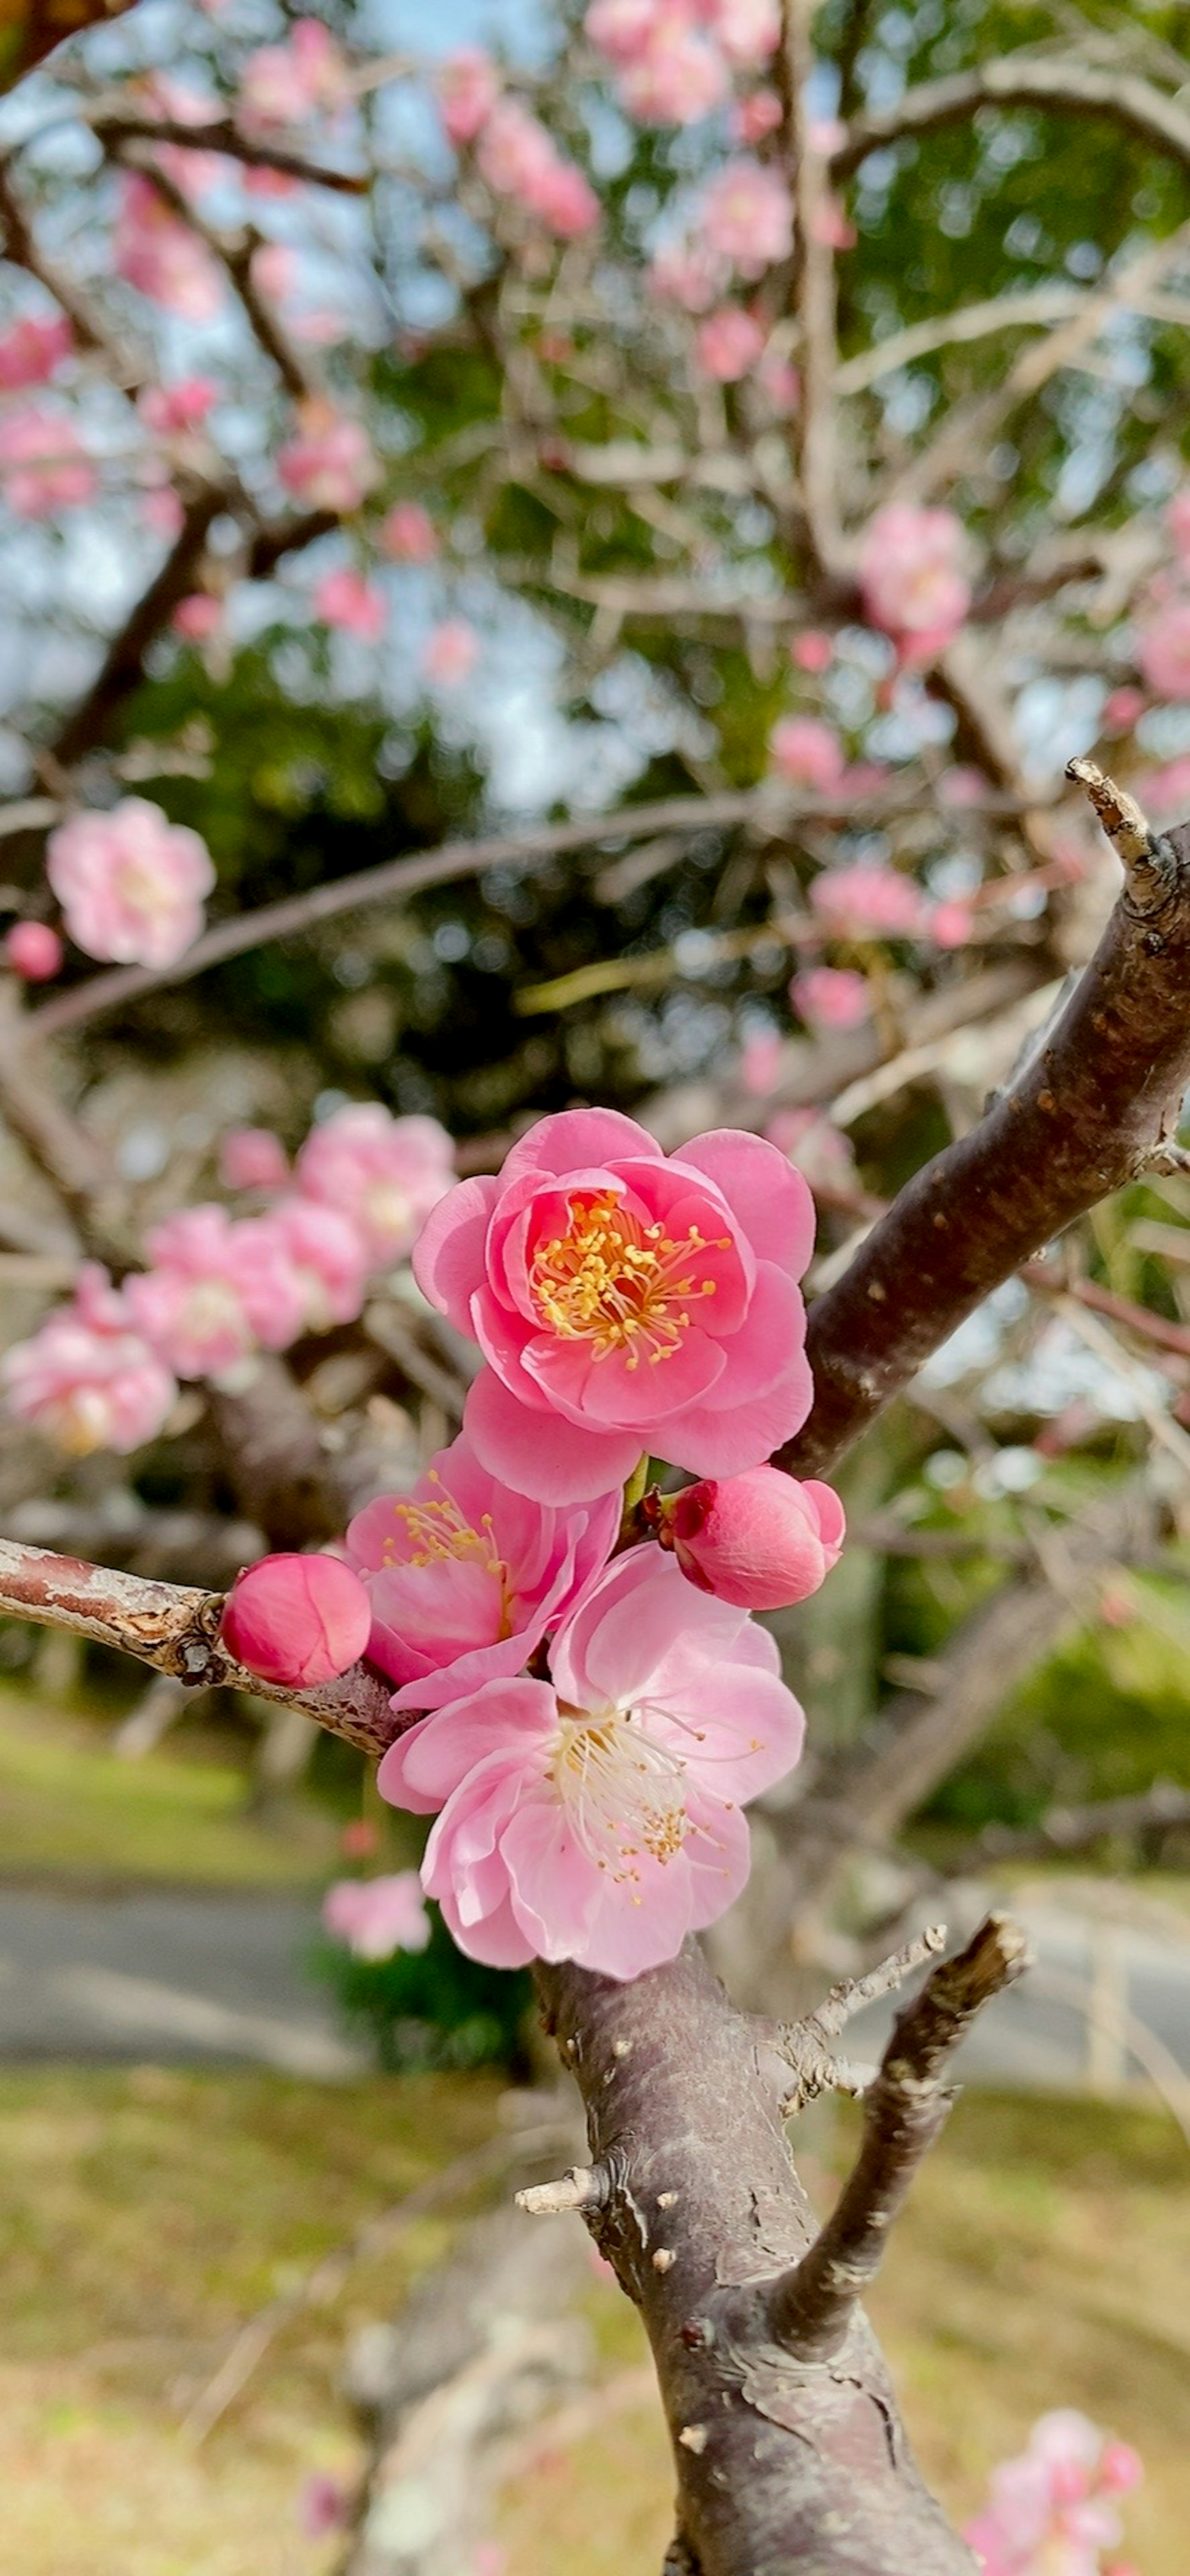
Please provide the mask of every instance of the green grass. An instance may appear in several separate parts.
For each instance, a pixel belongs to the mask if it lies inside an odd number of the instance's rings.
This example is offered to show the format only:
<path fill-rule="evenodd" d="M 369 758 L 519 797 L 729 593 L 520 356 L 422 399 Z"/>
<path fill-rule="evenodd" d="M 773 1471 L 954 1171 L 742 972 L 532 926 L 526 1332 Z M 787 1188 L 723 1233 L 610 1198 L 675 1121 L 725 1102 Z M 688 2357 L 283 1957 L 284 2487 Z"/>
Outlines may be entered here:
<path fill-rule="evenodd" d="M 191 2452 L 179 2440 L 179 2410 L 216 2364 L 235 2325 L 375 2211 L 487 2132 L 499 2084 L 487 2077 L 407 2077 L 326 2088 L 268 2074 L 61 2070 L 0 2074 L 0 2262 L 6 2306 L 0 2379 L 0 2486 L 5 2495 L 6 2561 L 28 2576 L 321 2576 L 335 2564 L 335 2545 L 304 2542 L 295 2523 L 296 2494 L 311 2466 L 351 2474 L 358 2448 L 334 2392 L 344 2331 L 395 2306 L 412 2276 L 445 2249 L 450 2223 L 427 2220 L 380 2262 L 355 2275 L 338 2305 L 287 2331 L 207 2446 Z M 1140 2109 L 964 2096 L 897 2229 L 874 2305 L 925 2471 L 957 2514 L 974 2510 L 991 2464 L 1019 2446 L 1039 2411 L 1074 2404 L 1142 2449 L 1150 2477 L 1129 2515 L 1128 2555 L 1147 2576 L 1184 2576 L 1190 2418 L 1184 2288 L 1190 2245 L 1190 2159 L 1172 2123 Z M 641 2362 L 640 2331 L 617 2291 L 593 2282 L 588 2301 L 609 2386 L 609 2413 L 583 2440 L 546 2444 L 496 2517 L 514 2576 L 656 2576 L 668 2535 L 672 2474 L 655 2401 L 622 2376 Z M 821 2126 L 806 2169 L 817 2198 L 828 2200 L 854 2124 L 842 2111 Z"/>
<path fill-rule="evenodd" d="M 145 1882 L 170 1880 L 231 1886 L 290 1886 L 318 1881 L 335 1866 L 336 1824 L 311 1803 L 290 1799 L 281 1825 L 268 1825 L 246 1813 L 247 1784 L 243 1772 L 211 1758 L 195 1758 L 182 1743 L 132 1763 L 112 1756 L 94 1724 L 69 1719 L 11 1689 L 0 1703 L 0 1874 L 98 1875 Z"/>

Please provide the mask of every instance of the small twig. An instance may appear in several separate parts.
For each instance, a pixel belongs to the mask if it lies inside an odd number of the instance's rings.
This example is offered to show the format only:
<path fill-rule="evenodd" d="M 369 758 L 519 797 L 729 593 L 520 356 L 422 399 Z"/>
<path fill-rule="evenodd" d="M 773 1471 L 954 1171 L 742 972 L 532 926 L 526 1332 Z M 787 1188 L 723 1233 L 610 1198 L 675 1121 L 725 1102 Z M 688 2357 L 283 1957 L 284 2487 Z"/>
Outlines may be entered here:
<path fill-rule="evenodd" d="M 587 2168 L 575 2166 L 558 2179 L 524 2189 L 516 2194 L 516 2205 L 528 2215 L 554 2215 L 596 2208 L 604 2205 L 611 2191 L 612 2179 L 607 2169 L 601 2166 Z"/>
<path fill-rule="evenodd" d="M 944 1948 L 947 1927 L 935 1924 L 863 1976 L 843 1981 L 833 1987 L 818 2007 L 795 2023 L 780 2025 L 773 2035 L 773 2045 L 793 2070 L 795 2081 L 782 2106 L 787 2117 L 819 2094 L 832 2089 L 850 2093 L 869 2092 L 877 2070 L 855 2066 L 835 2053 L 830 2045 L 851 2019 L 869 2004 L 896 1990 L 912 1972 Z"/>
<path fill-rule="evenodd" d="M 937 1967 L 916 1998 L 898 2018 L 876 2082 L 867 2093 L 862 2144 L 857 2162 L 836 2207 L 807 2254 L 774 2284 L 768 2299 L 772 2338 L 804 2363 L 828 2361 L 843 2343 L 857 2303 L 880 2266 L 890 2226 L 904 2201 L 916 2169 L 945 2122 L 954 2096 L 941 2080 L 944 2069 L 982 2007 L 1022 1973 L 1030 1957 L 1025 1933 L 1006 1917 L 992 1915 L 961 1954 Z"/>
<path fill-rule="evenodd" d="M 1105 834 L 1110 839 L 1124 870 L 1130 902 L 1139 913 L 1146 914 L 1160 910 L 1177 890 L 1178 858 L 1163 838 L 1153 833 L 1137 801 L 1089 760 L 1078 758 L 1067 763 L 1066 776 L 1084 787 Z"/>

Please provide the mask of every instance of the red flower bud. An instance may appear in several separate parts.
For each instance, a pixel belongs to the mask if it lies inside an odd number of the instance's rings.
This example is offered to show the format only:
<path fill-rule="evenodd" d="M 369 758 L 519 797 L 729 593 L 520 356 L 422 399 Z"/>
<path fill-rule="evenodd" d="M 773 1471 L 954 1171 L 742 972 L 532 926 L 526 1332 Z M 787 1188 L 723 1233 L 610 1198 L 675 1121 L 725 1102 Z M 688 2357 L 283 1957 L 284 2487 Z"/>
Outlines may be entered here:
<path fill-rule="evenodd" d="M 328 1555 L 282 1554 L 265 1557 L 239 1574 L 223 1611 L 219 1634 L 231 1654 L 252 1672 L 275 1683 L 297 1687 L 322 1683 L 345 1672 L 366 1650 L 372 1621 L 369 1595 L 359 1577 L 346 1564 Z"/>
<path fill-rule="evenodd" d="M 798 1602 L 817 1590 L 840 1555 L 845 1529 L 843 1506 L 833 1489 L 817 1481 L 800 1482 L 768 1465 L 724 1479 L 708 1479 L 687 1488 L 663 1508 L 661 1543 L 671 1547 L 684 1574 L 700 1589 L 749 1610 L 773 1609 Z"/>
<path fill-rule="evenodd" d="M 50 925 L 35 920 L 22 920 L 13 925 L 4 942 L 4 958 L 11 970 L 26 981 L 37 982 L 48 980 L 57 974 L 62 964 L 64 951 L 61 939 Z"/>

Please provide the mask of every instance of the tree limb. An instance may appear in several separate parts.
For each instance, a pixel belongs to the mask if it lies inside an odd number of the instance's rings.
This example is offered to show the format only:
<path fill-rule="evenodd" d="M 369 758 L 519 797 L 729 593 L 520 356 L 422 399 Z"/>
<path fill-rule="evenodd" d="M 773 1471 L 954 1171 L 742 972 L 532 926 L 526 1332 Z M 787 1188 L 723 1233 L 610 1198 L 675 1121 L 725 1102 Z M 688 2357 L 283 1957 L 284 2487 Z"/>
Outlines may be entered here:
<path fill-rule="evenodd" d="M 902 140 L 970 119 L 981 106 L 1023 107 L 1082 116 L 1105 117 L 1125 127 L 1144 143 L 1167 153 L 1190 170 L 1190 118 L 1177 101 L 1141 77 L 1065 59 L 1051 59 L 1021 52 L 908 89 L 892 107 L 855 118 L 846 140 L 831 157 L 830 168 L 837 181 L 849 177 L 869 154 Z"/>

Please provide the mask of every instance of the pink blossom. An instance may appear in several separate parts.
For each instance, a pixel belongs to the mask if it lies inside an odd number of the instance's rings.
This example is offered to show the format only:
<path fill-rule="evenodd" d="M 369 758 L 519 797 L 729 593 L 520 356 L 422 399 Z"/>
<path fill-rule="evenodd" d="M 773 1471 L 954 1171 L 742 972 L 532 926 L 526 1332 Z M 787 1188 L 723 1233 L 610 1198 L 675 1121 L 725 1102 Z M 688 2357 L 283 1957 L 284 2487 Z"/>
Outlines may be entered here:
<path fill-rule="evenodd" d="M 265 1220 L 232 1221 L 221 1206 L 206 1202 L 167 1218 L 147 1235 L 147 1251 L 152 1268 L 129 1278 L 125 1293 L 138 1327 L 181 1378 L 221 1377 L 260 1345 L 278 1350 L 294 1339 L 303 1322 L 303 1290 L 278 1238 Z"/>
<path fill-rule="evenodd" d="M 772 767 L 790 784 L 807 787 L 823 795 L 828 795 L 837 788 L 846 766 L 844 751 L 834 730 L 820 719 L 807 716 L 781 719 L 770 736 L 769 751 Z"/>
<path fill-rule="evenodd" d="M 64 1454 L 80 1458 L 105 1447 L 126 1454 L 158 1434 L 178 1393 L 172 1374 L 138 1331 L 126 1296 L 112 1288 L 106 1272 L 96 1264 L 83 1265 L 72 1301 L 51 1314 L 32 1338 L 11 1347 L 0 1364 L 9 1410 L 16 1418 L 34 1423 Z"/>
<path fill-rule="evenodd" d="M 582 172 L 559 153 L 545 127 L 516 99 L 498 99 L 484 126 L 477 150 L 477 167 L 495 193 L 514 198 L 561 238 L 575 238 L 593 227 L 599 218 L 599 203 Z"/>
<path fill-rule="evenodd" d="M 343 1828 L 340 1837 L 340 1848 L 345 1858 L 355 1860 L 364 1860 L 374 1857 L 380 1846 L 380 1835 L 377 1825 L 371 1818 L 359 1817 L 349 1821 Z"/>
<path fill-rule="evenodd" d="M 843 207 L 835 197 L 827 195 L 815 206 L 810 226 L 814 240 L 835 251 L 845 251 L 854 248 L 858 237 L 856 229 L 847 216 Z"/>
<path fill-rule="evenodd" d="M 40 982 L 52 979 L 60 970 L 63 960 L 63 944 L 56 931 L 48 924 L 33 920 L 22 920 L 13 924 L 4 939 L 3 950 L 5 962 L 13 973 L 28 982 Z"/>
<path fill-rule="evenodd" d="M 380 471 L 363 425 L 320 401 L 313 401 L 299 408 L 299 433 L 277 454 L 277 474 L 288 492 L 306 508 L 341 513 L 353 511 L 375 486 Z"/>
<path fill-rule="evenodd" d="M 190 593 L 179 601 L 172 615 L 171 623 L 175 632 L 187 642 L 198 645 L 207 642 L 219 632 L 223 619 L 223 606 L 221 601 L 207 592 Z"/>
<path fill-rule="evenodd" d="M 797 411 L 801 398 L 801 378 L 799 372 L 771 341 L 762 354 L 756 369 L 756 384 L 768 405 L 779 417 L 788 418 Z"/>
<path fill-rule="evenodd" d="M 278 1137 L 270 1130 L 262 1128 L 242 1128 L 228 1131 L 220 1141 L 219 1170 L 222 1184 L 233 1191 L 256 1190 L 272 1191 L 284 1188 L 289 1178 L 288 1160 Z"/>
<path fill-rule="evenodd" d="M 704 372 L 717 382 L 736 383 L 754 366 L 764 346 L 764 330 L 751 314 L 740 306 L 726 306 L 705 319 L 698 328 L 696 342 L 699 362 Z"/>
<path fill-rule="evenodd" d="M 380 1496 L 355 1517 L 347 1530 L 347 1556 L 367 1585 L 372 1605 L 371 1658 L 400 1685 L 392 1703 L 395 1709 L 435 1709 L 497 1678 L 513 1678 L 606 1562 L 616 1538 L 620 1513 L 619 1495 L 611 1492 L 589 1506 L 562 1511 L 512 1493 L 478 1463 L 465 1434 L 437 1456 L 409 1495 Z"/>
<path fill-rule="evenodd" d="M 219 393 L 213 380 L 203 377 L 189 377 L 170 384 L 145 388 L 138 397 L 137 408 L 147 428 L 155 435 L 163 438 L 184 435 L 202 427 Z"/>
<path fill-rule="evenodd" d="M 671 1548 L 685 1577 L 703 1591 L 748 1610 L 770 1610 L 795 1604 L 817 1590 L 840 1556 L 846 1527 L 843 1507 L 835 1491 L 817 1480 L 801 1483 L 771 1465 L 760 1465 L 741 1475 L 691 1485 L 663 1506 L 659 1536 L 663 1547 Z"/>
<path fill-rule="evenodd" d="M 1103 2576 L 1107 2576 L 1101 2553 L 1117 2546 L 1122 2526 L 1111 2497 L 1135 2484 L 1142 2473 L 1139 2458 L 1127 2445 L 1107 2444 L 1098 2429 L 1076 2409 L 1063 2409 L 1042 2417 L 1033 2429 L 1025 2452 L 993 2471 L 989 2504 L 965 2533 L 989 2576 Z M 1118 2565 L 1109 2576 L 1121 2576 Z"/>
<path fill-rule="evenodd" d="M 320 1684 L 346 1672 L 366 1651 L 370 1620 L 367 1593 L 354 1572 L 337 1558 L 320 1554 L 279 1554 L 267 1556 L 240 1572 L 225 1604 L 219 1633 L 230 1654 L 261 1678 L 294 1688 Z"/>
<path fill-rule="evenodd" d="M 112 249 L 115 273 L 151 301 L 193 323 L 212 320 L 223 301 L 223 280 L 208 251 L 193 230 L 172 211 L 150 180 L 137 171 L 123 173 Z"/>
<path fill-rule="evenodd" d="M 984 773 L 971 765 L 955 764 L 943 771 L 937 782 L 937 794 L 941 803 L 955 809 L 977 807 L 983 804 L 989 792 L 989 783 Z"/>
<path fill-rule="evenodd" d="M 783 119 L 782 103 L 776 92 L 762 87 L 738 101 L 733 114 L 733 132 L 736 139 L 747 146 L 754 146 L 780 127 Z"/>
<path fill-rule="evenodd" d="M 351 568 L 341 568 L 330 572 L 321 579 L 314 592 L 314 605 L 317 616 L 328 624 L 370 642 L 378 640 L 387 622 L 387 602 L 383 594 L 358 571 Z"/>
<path fill-rule="evenodd" d="M 307 2538 L 318 2539 L 345 2526 L 349 2516 L 349 2500 L 340 2482 L 325 2472 L 312 2472 L 303 2483 L 298 2504 L 298 2517 L 301 2528 Z M 210 7 L 213 0 L 204 0 L 204 5 Z M 214 0 L 217 6 L 223 6 L 223 0 Z"/>
<path fill-rule="evenodd" d="M 97 489 L 97 474 L 84 444 L 71 422 L 59 414 L 31 407 L 0 419 L 0 491 L 8 508 L 21 518 L 40 519 L 91 500 Z"/>
<path fill-rule="evenodd" d="M 479 654 L 479 638 L 470 623 L 461 619 L 450 619 L 441 622 L 431 630 L 423 651 L 422 665 L 426 678 L 436 686 L 449 688 L 459 685 L 471 674 Z"/>
<path fill-rule="evenodd" d="M 1185 487 L 1171 498 L 1167 508 L 1166 518 L 1178 558 L 1183 565 L 1190 564 L 1190 487 Z"/>
<path fill-rule="evenodd" d="M 911 935 L 923 928 L 926 915 L 919 890 L 913 882 L 889 867 L 859 863 L 825 870 L 815 880 L 810 890 L 811 906 L 837 935 Z"/>
<path fill-rule="evenodd" d="M 435 87 L 444 127 L 450 141 L 456 145 L 473 142 L 499 96 L 500 80 L 496 67 L 489 56 L 479 48 L 466 46 L 448 55 L 436 70 Z"/>
<path fill-rule="evenodd" d="M 793 238 L 793 203 L 787 183 L 776 167 L 743 157 L 728 162 L 704 193 L 700 228 L 711 252 L 729 261 L 746 278 L 758 278 L 766 267 L 789 256 Z"/>
<path fill-rule="evenodd" d="M 395 1118 L 379 1103 L 350 1103 L 311 1131 L 296 1161 L 299 1195 L 344 1214 L 358 1231 L 370 1266 L 387 1265 L 405 1257 L 426 1217 L 450 1189 L 453 1178 L 453 1148 L 447 1132 L 432 1118 L 416 1116 Z"/>
<path fill-rule="evenodd" d="M 955 950 L 967 944 L 973 935 L 975 916 L 969 903 L 953 900 L 934 905 L 925 925 L 927 934 L 937 946 L 945 950 Z"/>
<path fill-rule="evenodd" d="M 349 68 L 333 35 L 319 20 L 297 19 L 286 43 L 257 49 L 243 64 L 240 89 L 240 111 L 245 132 L 264 134 L 280 131 L 321 114 L 335 116 L 352 96 Z"/>
<path fill-rule="evenodd" d="M 784 1043 L 776 1029 L 756 1033 L 745 1044 L 740 1058 L 739 1076 L 743 1089 L 751 1095 L 762 1098 L 770 1094 L 780 1080 L 785 1058 Z"/>
<path fill-rule="evenodd" d="M 807 630 L 791 640 L 789 647 L 790 658 L 796 667 L 809 674 L 820 675 L 829 668 L 834 658 L 834 639 L 830 634 L 816 630 Z"/>
<path fill-rule="evenodd" d="M 808 1027 L 819 1029 L 850 1030 L 863 1024 L 871 1013 L 871 994 L 866 978 L 857 971 L 823 966 L 807 970 L 793 977 L 790 988 L 791 1001 Z"/>
<path fill-rule="evenodd" d="M 1146 711 L 1148 701 L 1143 691 L 1133 687 L 1122 687 L 1110 692 L 1103 705 L 1101 720 L 1104 730 L 1117 731 L 1129 731 L 1137 724 Z"/>
<path fill-rule="evenodd" d="M 859 565 L 866 618 L 895 637 L 929 640 L 931 651 L 941 650 L 960 628 L 970 606 L 971 588 L 966 568 L 967 538 L 961 521 L 947 509 L 923 509 L 908 503 L 893 503 L 873 516 L 865 532 Z"/>
<path fill-rule="evenodd" d="M 737 69 L 754 69 L 766 63 L 776 51 L 780 41 L 781 19 L 779 0 L 702 0 L 702 13 L 727 59 Z"/>
<path fill-rule="evenodd" d="M 392 560 L 423 565 L 434 560 L 440 551 L 438 536 L 430 516 L 419 503 L 406 501 L 395 504 L 379 527 L 377 534 L 380 547 Z"/>
<path fill-rule="evenodd" d="M 1148 687 L 1158 696 L 1175 700 L 1190 698 L 1190 600 L 1179 600 L 1163 609 L 1138 638 L 1137 658 L 1142 675 Z"/>
<path fill-rule="evenodd" d="M 723 1130 L 696 1138 L 670 1159 L 635 1121 L 609 1110 L 575 1110 L 544 1118 L 511 1150 L 500 1174 L 460 1182 L 431 1214 L 414 1253 L 414 1272 L 427 1298 L 481 1346 L 489 1364 L 468 1393 L 465 1423 L 480 1462 L 519 1492 L 557 1504 L 586 1500 L 625 1482 L 646 1450 L 700 1474 L 732 1473 L 766 1458 L 804 1420 L 812 1392 L 804 1351 L 804 1311 L 795 1285 L 814 1245 L 814 1210 L 808 1189 L 771 1146 L 743 1132 Z"/>
<path fill-rule="evenodd" d="M 616 91 L 623 108 L 640 123 L 686 125 L 699 121 L 724 100 L 730 89 L 730 71 L 721 51 L 694 22 L 686 0 L 655 0 L 650 16 L 646 39 L 621 69 Z"/>
<path fill-rule="evenodd" d="M 712 256 L 705 243 L 676 239 L 659 247 L 651 260 L 647 274 L 650 286 L 655 294 L 691 313 L 705 312 L 721 293 L 727 281 L 726 264 Z"/>
<path fill-rule="evenodd" d="M 49 316 L 23 316 L 14 321 L 0 336 L 0 391 L 14 392 L 49 381 L 73 350 L 72 326 L 64 314 Z"/>
<path fill-rule="evenodd" d="M 373 1879 L 340 1881 L 328 1889 L 322 1904 L 322 1923 L 328 1934 L 345 1944 L 357 1959 L 376 1962 L 390 1958 L 395 1951 L 422 1952 L 429 1942 L 431 1927 L 417 1871 L 411 1870 Z"/>
<path fill-rule="evenodd" d="M 301 1301 L 301 1320 L 305 1330 L 324 1332 L 333 1325 L 353 1321 L 362 1310 L 369 1268 L 368 1250 L 358 1227 L 349 1215 L 304 1196 L 290 1195 L 278 1201 L 268 1212 L 267 1223 L 279 1255 L 294 1273 Z"/>
<path fill-rule="evenodd" d="M 46 857 L 47 877 L 62 907 L 70 937 L 93 958 L 168 967 L 192 945 L 203 926 L 203 899 L 216 881 L 206 844 L 194 830 L 171 826 L 159 808 L 140 797 L 129 797 L 108 812 L 82 812 L 72 816 L 49 836 Z"/>
<path fill-rule="evenodd" d="M 617 66 L 626 66 L 640 59 L 647 51 L 657 13 L 657 0 L 593 0 L 584 19 L 585 32 L 592 44 Z"/>
<path fill-rule="evenodd" d="M 439 1810 L 421 1873 L 461 1948 L 496 1965 L 516 1965 L 536 1954 L 628 1978 L 675 1955 L 686 1935 L 719 1917 L 748 1877 L 749 1838 L 741 1804 L 785 1774 L 799 1758 L 804 1724 L 800 1707 L 779 1678 L 776 1646 L 743 1612 L 689 1587 L 674 1561 L 649 1544 L 614 1560 L 555 1636 L 549 1651 L 550 1680 L 498 1679 L 417 1724 L 385 1754 L 377 1777 L 383 1796 L 418 1813 Z"/>
<path fill-rule="evenodd" d="M 289 245 L 276 241 L 268 241 L 258 245 L 251 254 L 251 271 L 252 283 L 258 292 L 272 302 L 280 303 L 292 293 L 298 278 L 298 266 L 294 251 Z"/>
<path fill-rule="evenodd" d="M 765 1130 L 768 1141 L 804 1174 L 812 1190 L 823 1193 L 852 1194 L 857 1186 L 853 1151 L 849 1139 L 818 1110 L 808 1107 L 774 1109 Z"/>

